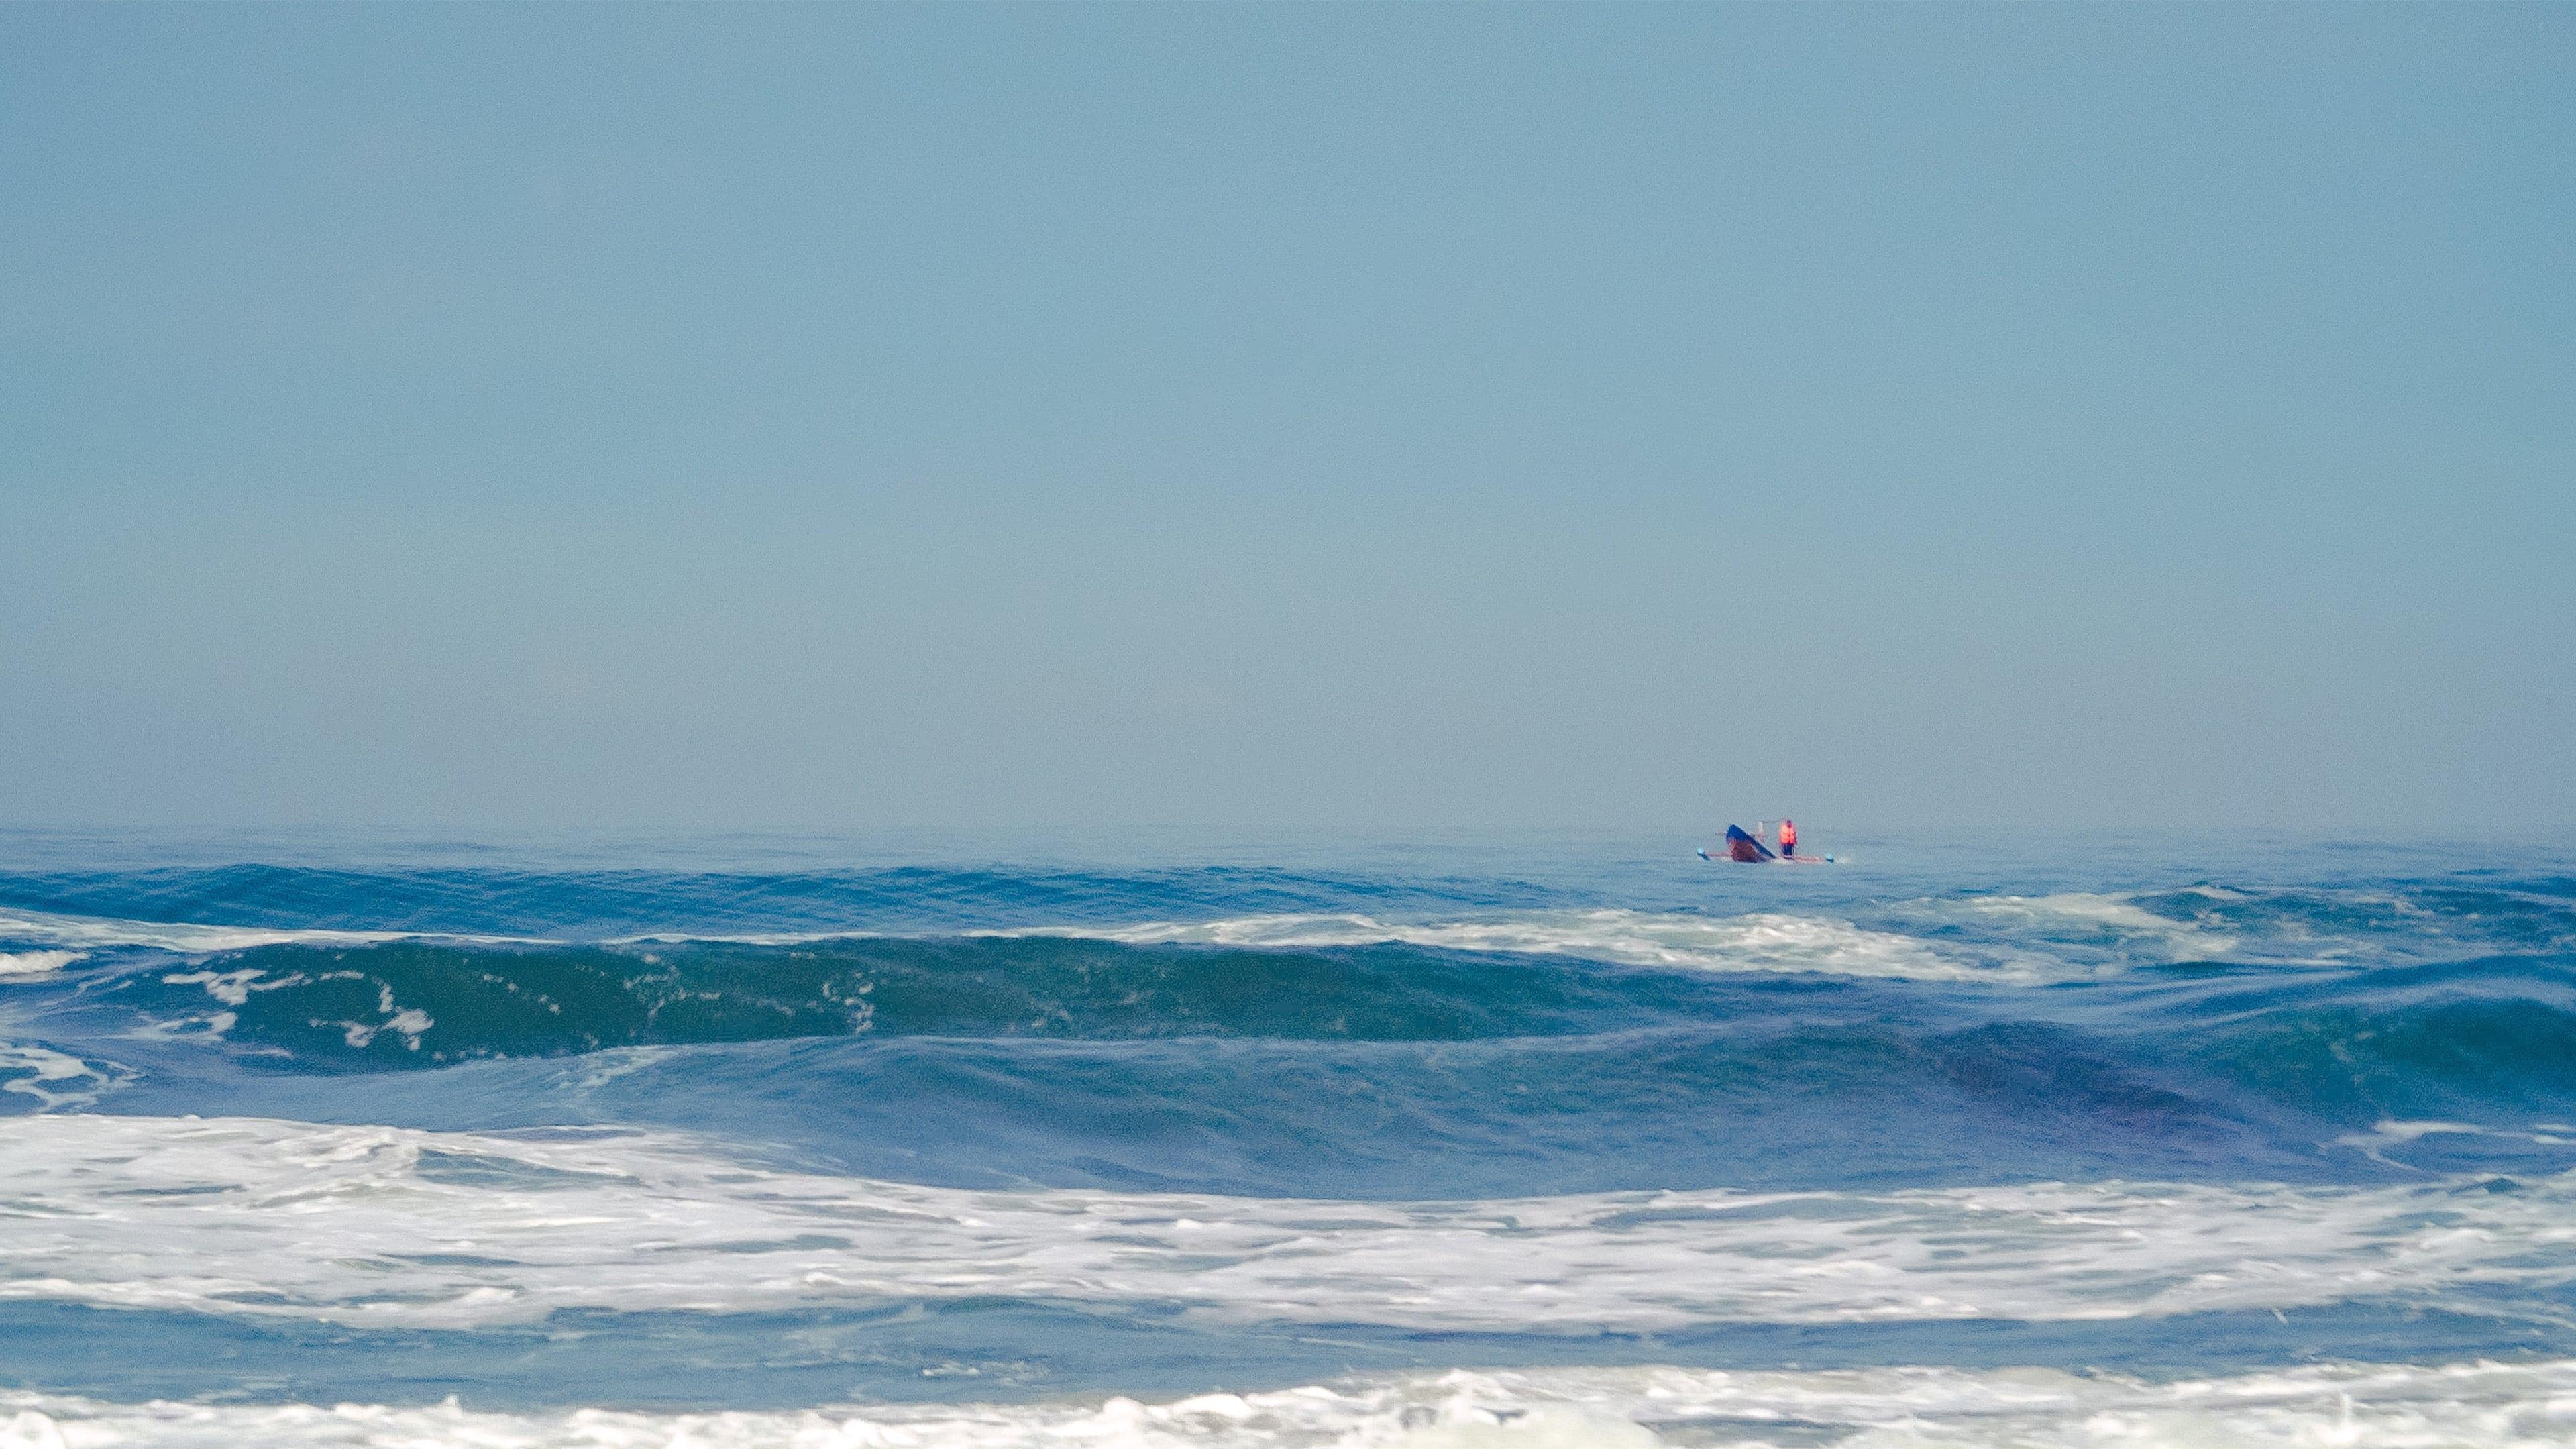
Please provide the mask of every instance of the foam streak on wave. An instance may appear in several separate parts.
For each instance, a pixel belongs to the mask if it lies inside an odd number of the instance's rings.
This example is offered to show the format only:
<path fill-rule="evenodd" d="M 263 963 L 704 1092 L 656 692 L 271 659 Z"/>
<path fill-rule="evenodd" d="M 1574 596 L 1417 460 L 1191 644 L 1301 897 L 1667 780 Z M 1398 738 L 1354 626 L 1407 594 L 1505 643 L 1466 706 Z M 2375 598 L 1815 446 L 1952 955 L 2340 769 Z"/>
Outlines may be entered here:
<path fill-rule="evenodd" d="M 0 1079 L 0 1092 L 17 1093 L 37 1100 L 44 1110 L 89 1104 L 121 1074 L 115 1069 L 99 1070 L 76 1057 L 40 1046 L 0 1042 Z M 0 1208 L 0 1216 L 6 1216 L 6 1208 Z"/>
<path fill-rule="evenodd" d="M 1649 1331 L 1705 1322 L 2109 1319 L 2389 1298 L 2440 1305 L 2480 1286 L 2548 1287 L 2576 1278 L 2576 1173 L 2501 1192 L 2458 1181 L 2401 1188 L 2060 1184 L 1879 1193 L 1646 1192 L 1463 1202 L 1366 1203 L 1071 1190 L 973 1191 L 749 1168 L 676 1133 L 500 1136 L 232 1119 L 48 1116 L 0 1122 L 0 1295 L 91 1304 L 432 1327 L 526 1320 L 560 1309 L 751 1311 L 903 1299 L 976 1297 L 1167 1305 L 1228 1321 L 1341 1322 L 1496 1332 Z"/>
<path fill-rule="evenodd" d="M 1302 948 L 1402 944 L 1447 950 L 1555 955 L 1629 965 L 1719 971 L 1807 973 L 1938 981 L 1994 981 L 2023 984 L 2097 973 L 2046 956 L 1996 949 L 1975 957 L 1942 952 L 1913 937 L 1824 918 L 1772 913 L 1727 917 L 1603 908 L 1507 913 L 1489 918 L 1418 922 L 1390 921 L 1356 913 L 1259 915 L 1194 922 L 1159 921 L 1101 926 L 1066 924 L 965 932 L 969 937 L 1089 939 L 1136 945 L 1205 945 L 1262 948 Z M 89 951 L 134 946 L 190 955 L 220 954 L 278 945 L 361 946 L 408 939 L 490 945 L 561 944 L 534 937 L 320 929 L 280 929 L 99 919 L 0 909 L 0 942 Z M 599 946 L 627 946 L 688 941 L 783 947 L 885 937 L 885 932 L 853 931 L 720 934 L 653 932 L 601 940 Z M 52 950 L 14 958 L 27 975 L 52 970 L 74 957 Z"/>
<path fill-rule="evenodd" d="M 405 938 L 400 932 L 299 929 L 276 929 L 102 919 L 0 908 L 0 942 L 86 950 L 141 947 L 187 954 L 209 954 L 282 944 L 360 945 Z"/>
<path fill-rule="evenodd" d="M 1202 922 L 1155 922 L 1113 927 L 1050 926 L 989 934 L 1100 939 L 1130 944 L 1196 944 L 1249 947 L 1326 947 L 1398 943 L 1451 950 L 1562 955 L 1622 964 L 1724 971 L 1800 972 L 1949 981 L 1997 980 L 2029 982 L 2063 970 L 2060 964 L 2014 953 L 1986 963 L 1947 955 L 1912 937 L 1821 918 L 1772 913 L 1719 917 L 1613 909 L 1513 913 L 1489 919 L 1406 923 L 1357 914 L 1264 915 Z"/>
<path fill-rule="evenodd" d="M 2576 1441 L 2576 1363 L 2449 1367 L 2315 1367 L 2164 1384 L 2036 1369 L 1975 1372 L 1944 1368 L 1736 1372 L 1668 1368 L 1523 1370 L 1368 1377 L 1266 1392 L 1206 1394 L 1157 1404 L 1116 1397 L 1037 1404 L 867 1405 L 788 1412 L 659 1414 L 594 1409 L 544 1414 L 479 1413 L 462 1408 L 164 1403 L 121 1405 L 63 1396 L 0 1391 L 0 1449 L 64 1446 L 324 1445 L 395 1449 L 440 1442 L 508 1449 L 788 1449 L 1023 1449 L 1070 1444 L 1115 1444 L 1143 1449 L 1481 1449 L 1646 1449 L 1662 1443 L 1760 1445 L 1832 1443 L 1851 1449 L 2086 1446 L 2339 1445 L 2359 1449 L 2564 1445 Z"/>
<path fill-rule="evenodd" d="M 2242 936 L 2160 916 L 2121 896 L 2082 892 L 2069 892 L 2037 897 L 2009 896 L 1977 897 L 1965 903 L 1970 910 L 1987 921 L 2076 928 L 2098 932 L 2112 939 L 2159 941 L 2172 959 L 2221 960 L 2245 945 Z"/>

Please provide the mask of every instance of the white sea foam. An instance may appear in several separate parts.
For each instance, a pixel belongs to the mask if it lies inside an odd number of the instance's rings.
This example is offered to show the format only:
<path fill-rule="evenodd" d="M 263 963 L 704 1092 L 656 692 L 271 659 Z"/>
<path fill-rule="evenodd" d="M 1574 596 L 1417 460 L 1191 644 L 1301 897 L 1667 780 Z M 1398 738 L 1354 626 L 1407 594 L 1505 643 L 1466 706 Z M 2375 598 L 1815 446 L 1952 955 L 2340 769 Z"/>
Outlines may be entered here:
<path fill-rule="evenodd" d="M 2155 914 L 2120 896 L 2079 892 L 2034 897 L 1996 896 L 1970 898 L 1961 904 L 1987 921 L 2027 925 L 2042 928 L 2071 926 L 2129 942 L 2151 942 L 2173 960 L 2222 959 L 2245 944 L 2241 934 Z"/>
<path fill-rule="evenodd" d="M 554 938 L 470 933 L 258 927 L 154 922 L 78 916 L 0 908 L 0 943 L 72 948 L 74 955 L 119 948 L 143 948 L 185 955 L 214 955 L 278 945 L 367 946 L 396 941 L 427 940 L 474 945 L 538 945 L 563 944 Z"/>
<path fill-rule="evenodd" d="M 12 978 L 30 978 L 50 975 L 83 958 L 84 952 L 68 950 L 40 950 L 14 953 L 0 952 L 0 981 Z"/>
<path fill-rule="evenodd" d="M 247 1444 L 394 1449 L 450 1444 L 502 1449 L 1054 1449 L 1073 1444 L 1162 1449 L 1641 1449 L 1661 1444 L 1756 1446 L 1831 1443 L 1842 1449 L 2061 1449 L 2116 1445 L 2142 1449 L 2336 1445 L 2354 1449 L 2509 1449 L 2576 1444 L 2576 1362 L 2511 1364 L 2327 1365 L 2162 1383 L 2042 1369 L 1878 1368 L 1842 1371 L 1716 1371 L 1665 1367 L 1524 1369 L 1371 1376 L 1262 1392 L 1212 1393 L 1152 1404 L 1118 1396 L 1023 1404 L 876 1404 L 786 1411 L 676 1414 L 589 1410 L 507 1413 L 436 1407 L 158 1402 L 130 1405 L 22 1391 L 0 1391 L 0 1449 L 201 1448 Z"/>
<path fill-rule="evenodd" d="M 2345 1134 L 2333 1139 L 2330 1145 L 2355 1150 L 2375 1160 L 2394 1166 L 2404 1166 L 2386 1155 L 2390 1149 L 2402 1147 L 2432 1136 L 2467 1136 L 2488 1138 L 2553 1147 L 2567 1145 L 2576 1138 L 2576 1128 L 2563 1124 L 2535 1124 L 2538 1129 L 2529 1131 L 2488 1128 L 2469 1124 L 2426 1120 L 2381 1120 L 2370 1132 Z"/>
<path fill-rule="evenodd" d="M 2187 920 L 2150 911 L 2126 895 L 2074 892 L 2035 897 L 1991 896 L 1926 904 L 1982 924 L 2029 930 L 2055 940 L 2090 941 L 2153 954 L 2170 961 L 2227 960 L 2318 966 L 2344 965 L 2362 954 L 2382 959 L 2413 955 L 2430 946 L 2437 956 L 2460 945 L 2446 923 L 2436 922 L 2432 934 L 2400 927 L 2353 934 L 2322 930 L 2293 911 L 2265 911 L 2250 919 L 2230 919 L 2230 914 L 2262 898 L 2237 891 L 2200 885 L 2181 892 L 2212 903 Z M 2342 907 L 2369 906 L 2400 916 L 2427 917 L 2421 908 L 2390 898 L 2338 892 L 2334 903 Z"/>
<path fill-rule="evenodd" d="M 0 1043 L 0 1082 L 0 1090 L 35 1098 L 44 1110 L 91 1104 L 123 1074 L 122 1069 L 101 1070 L 74 1056 L 36 1045 Z M 6 1216 L 6 1208 L 0 1208 L 0 1216 Z"/>
<path fill-rule="evenodd" d="M 1102 939 L 1131 944 L 1197 944 L 1255 947 L 1318 947 L 1400 943 L 1454 950 L 1562 955 L 1622 964 L 1718 971 L 1811 973 L 1939 980 L 2036 980 L 2067 973 L 2063 964 L 2024 954 L 1950 955 L 1912 937 L 1818 917 L 1768 913 L 1721 917 L 1604 908 L 1499 914 L 1485 918 L 1416 922 L 1390 921 L 1359 914 L 1290 914 L 1253 916 L 1202 922 L 1155 922 L 1116 926 L 1048 926 L 988 934 Z"/>
<path fill-rule="evenodd" d="M 186 954 L 208 954 L 295 943 L 361 945 L 404 938 L 401 932 L 274 929 L 180 923 L 161 923 L 86 917 L 0 908 L 0 942 L 66 948 L 82 951 L 128 947 L 144 947 Z"/>
<path fill-rule="evenodd" d="M 1332 1202 L 1085 1190 L 972 1191 L 749 1167 L 697 1139 L 669 1133 L 448 1134 L 251 1119 L 177 1119 L 80 1115 L 0 1119 L 0 1297 L 432 1327 L 533 1319 L 558 1309 L 759 1311 L 901 1299 L 991 1298 L 1171 1306 L 1210 1319 L 1533 1332 L 1670 1329 L 1694 1323 L 2112 1319 L 2384 1298 L 2435 1305 L 2483 1288 L 2538 1288 L 2576 1279 L 2576 1173 L 2494 1193 L 2466 1180 L 2369 1189 L 2241 1185 L 2050 1184 L 1869 1193 L 1645 1192 L 1431 1203 Z"/>

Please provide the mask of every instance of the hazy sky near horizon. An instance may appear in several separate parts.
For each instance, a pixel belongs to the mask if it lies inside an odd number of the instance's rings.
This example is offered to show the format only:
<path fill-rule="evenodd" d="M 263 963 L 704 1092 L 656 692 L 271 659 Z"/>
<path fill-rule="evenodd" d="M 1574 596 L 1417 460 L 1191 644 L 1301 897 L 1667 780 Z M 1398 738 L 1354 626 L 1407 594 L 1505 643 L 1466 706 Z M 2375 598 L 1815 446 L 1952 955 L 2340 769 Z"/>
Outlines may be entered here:
<path fill-rule="evenodd" d="M 1636 6 L 8 6 L 0 31 L 0 821 L 142 829 L 288 825 L 696 830 L 1617 827 L 1797 814 L 1811 826 L 2192 825 L 2560 834 L 2576 827 L 2576 6 Z"/>

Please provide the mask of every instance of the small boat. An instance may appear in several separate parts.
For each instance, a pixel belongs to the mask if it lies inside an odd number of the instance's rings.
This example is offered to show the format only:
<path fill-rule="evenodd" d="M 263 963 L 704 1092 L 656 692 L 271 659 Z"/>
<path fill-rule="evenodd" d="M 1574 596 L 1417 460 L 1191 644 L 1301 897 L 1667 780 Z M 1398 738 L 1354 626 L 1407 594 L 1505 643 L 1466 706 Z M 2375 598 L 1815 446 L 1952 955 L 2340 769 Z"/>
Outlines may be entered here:
<path fill-rule="evenodd" d="M 1696 851 L 1700 858 L 1713 861 L 1722 858 L 1730 862 L 1753 863 L 1771 862 L 1792 863 L 1835 863 L 1831 855 L 1818 856 L 1775 853 L 1757 836 L 1731 824 L 1726 828 L 1723 856 L 1714 856 L 1706 847 Z"/>

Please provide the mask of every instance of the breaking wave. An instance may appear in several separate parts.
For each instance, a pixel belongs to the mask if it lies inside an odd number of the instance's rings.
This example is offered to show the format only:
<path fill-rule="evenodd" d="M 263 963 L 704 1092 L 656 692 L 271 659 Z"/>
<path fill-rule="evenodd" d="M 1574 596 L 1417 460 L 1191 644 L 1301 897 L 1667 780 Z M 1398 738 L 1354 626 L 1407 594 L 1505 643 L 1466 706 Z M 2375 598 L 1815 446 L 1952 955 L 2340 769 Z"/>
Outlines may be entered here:
<path fill-rule="evenodd" d="M 2576 1173 L 2526 1181 L 2450 1178 L 2397 1187 L 2063 1183 L 1885 1192 L 1647 1192 L 1431 1203 L 1320 1201 L 1067 1190 L 969 1191 L 752 1166 L 687 1136 L 663 1133 L 454 1134 L 262 1120 L 54 1116 L 0 1123 L 0 1202 L 15 1225 L 0 1241 L 0 1296 L 245 1316 L 447 1328 L 536 1319 L 564 1310 L 748 1312 L 890 1300 L 1004 1300 L 1115 1305 L 1213 1318 L 1554 1334 L 1662 1330 L 1712 1322 L 1839 1323 L 1921 1320 L 2102 1320 L 2387 1299 L 2423 1308 L 2490 1307 L 2485 1289 L 2554 1289 L 2576 1278 Z"/>
<path fill-rule="evenodd" d="M 1113 1444 L 1155 1449 L 1648 1449 L 1661 1445 L 1842 1445 L 1851 1449 L 2133 1446 L 2137 1449 L 2337 1445 L 2345 1449 L 2427 1449 L 2431 1446 L 2566 1444 L 2576 1361 L 2440 1366 L 2327 1365 L 2164 1382 L 2036 1368 L 1979 1371 L 1930 1365 L 1819 1371 L 1730 1371 L 1668 1367 L 1523 1369 L 1365 1376 L 1265 1391 L 1206 1393 L 1160 1401 L 1100 1395 L 1046 1403 L 867 1404 L 764 1412 L 649 1413 L 600 1409 L 538 1413 L 364 1404 L 112 1403 L 61 1395 L 0 1390 L 0 1447 L 46 1449 L 61 1444 L 351 1446 L 390 1449 L 437 1443 L 561 1449 L 1046 1449 L 1068 1444 Z"/>

